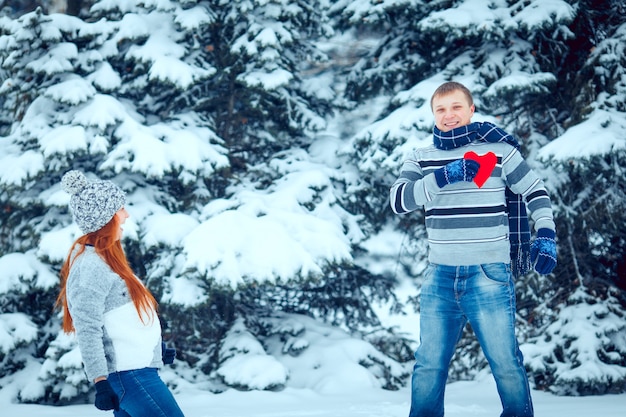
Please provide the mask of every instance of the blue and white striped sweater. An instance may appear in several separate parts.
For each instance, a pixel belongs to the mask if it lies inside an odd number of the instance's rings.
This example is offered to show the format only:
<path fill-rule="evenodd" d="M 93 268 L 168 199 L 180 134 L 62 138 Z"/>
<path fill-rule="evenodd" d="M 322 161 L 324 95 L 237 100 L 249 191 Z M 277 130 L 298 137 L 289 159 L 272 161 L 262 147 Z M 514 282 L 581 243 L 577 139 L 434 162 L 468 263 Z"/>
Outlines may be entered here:
<path fill-rule="evenodd" d="M 401 214 L 424 208 L 426 225 L 430 249 L 429 260 L 434 263 L 449 265 L 473 265 L 496 262 L 510 263 L 509 226 L 505 190 L 507 186 L 514 192 L 523 195 L 536 231 L 540 228 L 555 229 L 550 201 L 542 180 L 532 171 L 519 152 L 509 144 L 502 142 L 493 143 L 476 141 L 464 146 L 449 150 L 442 150 L 432 146 L 416 150 L 403 164 L 400 175 L 390 189 L 390 203 L 394 212 Z M 486 182 L 481 189 L 474 182 L 460 182 L 439 188 L 433 172 L 450 162 L 463 158 L 467 151 L 474 151 L 480 156 L 492 151 L 497 157 L 497 164 Z"/>

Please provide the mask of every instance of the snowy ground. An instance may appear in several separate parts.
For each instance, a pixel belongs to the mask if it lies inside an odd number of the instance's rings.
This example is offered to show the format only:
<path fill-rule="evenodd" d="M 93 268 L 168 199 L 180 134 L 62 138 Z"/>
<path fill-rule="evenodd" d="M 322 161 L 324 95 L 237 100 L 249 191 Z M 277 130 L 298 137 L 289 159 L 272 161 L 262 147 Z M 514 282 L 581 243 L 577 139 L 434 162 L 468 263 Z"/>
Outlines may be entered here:
<path fill-rule="evenodd" d="M 174 394 L 187 417 L 404 417 L 408 415 L 410 394 L 408 386 L 396 392 L 366 387 L 368 381 L 358 380 L 364 376 L 355 372 L 353 368 L 344 369 L 339 361 L 348 360 L 334 351 L 319 350 L 320 355 L 333 356 L 334 380 L 318 384 L 323 390 L 288 388 L 279 392 L 261 391 L 243 391 L 230 390 L 220 394 L 213 394 L 192 383 L 184 382 L 168 366 L 161 370 L 161 375 L 164 380 L 179 384 Z M 544 392 L 534 391 L 535 417 L 626 417 L 626 394 L 582 397 L 559 397 Z M 449 383 L 446 393 L 446 417 L 496 417 L 500 415 L 501 408 L 492 376 L 486 371 L 479 374 L 476 381 Z M 0 417 L 95 417 L 112 416 L 111 412 L 98 411 L 92 404 L 59 407 L 19 404 L 12 403 L 20 388 L 32 375 L 26 372 L 0 388 Z M 385 317 L 386 324 L 401 327 L 418 340 L 418 314 L 402 316 Z M 412 292 L 410 287 L 404 287 L 399 290 L 403 297 Z M 36 374 L 38 367 L 34 367 L 32 371 Z M 386 309 L 381 307 L 381 316 Z"/>
<path fill-rule="evenodd" d="M 197 390 L 176 393 L 176 397 L 187 417 L 382 417 L 407 417 L 409 407 L 409 392 L 406 388 L 395 392 L 380 390 L 354 391 L 333 395 L 321 395 L 309 390 L 286 389 L 280 392 L 255 391 L 251 392 L 227 391 L 220 394 L 213 394 Z M 626 412 L 626 394 L 588 397 L 559 397 L 541 392 L 534 392 L 536 417 L 623 417 Z M 483 417 L 497 417 L 501 411 L 494 385 L 490 376 L 486 376 L 481 381 L 452 383 L 448 387 L 446 397 L 446 416 Z M 12 417 L 22 416 L 33 417 L 69 417 L 73 416 L 90 417 L 100 417 L 113 414 L 100 411 L 91 405 L 56 407 L 5 403 L 0 395 L 1 416 Z"/>

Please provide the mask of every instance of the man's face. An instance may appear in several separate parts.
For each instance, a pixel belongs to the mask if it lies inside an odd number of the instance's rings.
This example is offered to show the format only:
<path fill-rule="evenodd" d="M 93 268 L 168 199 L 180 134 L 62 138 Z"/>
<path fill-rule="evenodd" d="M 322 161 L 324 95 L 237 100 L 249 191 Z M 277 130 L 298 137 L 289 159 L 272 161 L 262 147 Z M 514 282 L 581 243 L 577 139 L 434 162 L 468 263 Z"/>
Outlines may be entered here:
<path fill-rule="evenodd" d="M 469 124 L 474 113 L 475 108 L 474 104 L 470 105 L 468 99 L 462 91 L 458 90 L 445 95 L 439 95 L 433 98 L 432 105 L 435 120 L 435 124 L 438 129 L 444 132 Z"/>

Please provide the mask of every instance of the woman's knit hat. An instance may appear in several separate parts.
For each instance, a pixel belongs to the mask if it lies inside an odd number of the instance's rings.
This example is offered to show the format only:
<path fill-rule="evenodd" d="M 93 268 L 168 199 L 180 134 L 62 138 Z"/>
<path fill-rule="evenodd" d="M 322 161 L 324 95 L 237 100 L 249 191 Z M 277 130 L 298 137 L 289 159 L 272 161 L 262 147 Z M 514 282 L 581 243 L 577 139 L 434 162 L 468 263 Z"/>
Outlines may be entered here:
<path fill-rule="evenodd" d="M 111 181 L 94 180 L 90 183 L 82 172 L 75 170 L 67 172 L 62 178 L 61 183 L 62 189 L 71 195 L 69 206 L 74 219 L 81 230 L 85 234 L 97 231 L 107 224 L 113 217 L 117 211 L 125 205 L 125 192 Z"/>

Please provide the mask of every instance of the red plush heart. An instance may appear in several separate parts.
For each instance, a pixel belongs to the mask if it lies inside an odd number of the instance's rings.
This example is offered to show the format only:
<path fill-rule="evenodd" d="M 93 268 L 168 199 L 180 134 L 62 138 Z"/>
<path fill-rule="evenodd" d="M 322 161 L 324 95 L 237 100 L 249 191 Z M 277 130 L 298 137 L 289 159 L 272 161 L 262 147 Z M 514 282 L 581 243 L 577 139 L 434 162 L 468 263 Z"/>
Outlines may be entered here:
<path fill-rule="evenodd" d="M 473 160 L 479 163 L 480 167 L 475 177 L 474 176 L 474 181 L 479 188 L 481 188 L 490 176 L 495 167 L 497 161 L 497 157 L 493 152 L 489 152 L 481 156 L 472 151 L 464 153 L 464 159 Z"/>

